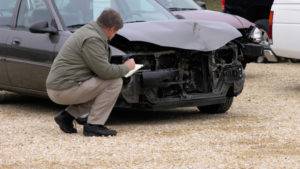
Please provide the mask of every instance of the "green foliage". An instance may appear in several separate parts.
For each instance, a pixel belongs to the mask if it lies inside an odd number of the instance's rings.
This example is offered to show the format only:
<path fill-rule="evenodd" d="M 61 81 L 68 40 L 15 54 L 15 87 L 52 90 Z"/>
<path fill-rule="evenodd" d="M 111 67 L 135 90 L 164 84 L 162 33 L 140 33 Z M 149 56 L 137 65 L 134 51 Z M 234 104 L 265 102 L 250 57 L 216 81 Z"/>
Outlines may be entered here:
<path fill-rule="evenodd" d="M 206 3 L 207 9 L 212 10 L 219 11 L 223 10 L 221 8 L 221 1 L 223 0 L 200 0 Z"/>

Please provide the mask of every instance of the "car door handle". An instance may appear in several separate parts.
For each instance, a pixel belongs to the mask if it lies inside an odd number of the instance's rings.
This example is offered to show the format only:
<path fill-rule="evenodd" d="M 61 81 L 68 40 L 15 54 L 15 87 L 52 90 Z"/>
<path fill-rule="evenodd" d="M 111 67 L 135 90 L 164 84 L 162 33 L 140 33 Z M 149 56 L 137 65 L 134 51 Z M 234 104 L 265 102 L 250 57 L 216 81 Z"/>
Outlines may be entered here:
<path fill-rule="evenodd" d="M 17 46 L 15 45 L 20 45 L 20 41 L 18 40 L 13 40 L 11 43 L 11 45 Z"/>

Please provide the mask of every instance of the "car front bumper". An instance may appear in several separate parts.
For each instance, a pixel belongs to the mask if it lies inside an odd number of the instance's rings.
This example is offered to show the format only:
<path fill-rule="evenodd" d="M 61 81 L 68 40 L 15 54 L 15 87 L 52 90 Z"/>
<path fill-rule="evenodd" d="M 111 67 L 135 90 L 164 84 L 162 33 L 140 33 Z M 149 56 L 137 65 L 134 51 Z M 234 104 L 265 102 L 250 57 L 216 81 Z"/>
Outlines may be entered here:
<path fill-rule="evenodd" d="M 171 77 L 177 72 L 173 70 L 156 71 L 150 72 L 144 72 L 138 73 L 132 77 L 126 87 L 124 87 L 121 93 L 121 99 L 118 100 L 116 107 L 123 108 L 137 108 L 158 109 L 173 108 L 182 107 L 199 106 L 203 106 L 219 104 L 225 103 L 227 97 L 233 97 L 238 95 L 242 92 L 244 84 L 245 78 L 244 70 L 242 69 L 241 65 L 227 65 L 224 69 L 222 76 L 223 77 L 214 90 L 200 93 L 189 93 L 183 92 L 175 94 L 171 96 L 165 97 L 159 97 L 153 96 L 151 91 L 164 86 L 169 86 L 165 81 L 165 77 Z M 176 82 L 170 82 L 173 86 Z M 152 77 L 149 80 L 148 77 Z M 151 76 L 147 75 L 150 74 Z"/>
<path fill-rule="evenodd" d="M 251 43 L 244 43 L 246 44 L 242 44 L 242 51 L 244 55 L 246 61 L 253 61 L 257 59 L 257 57 L 265 55 L 264 54 L 264 46 L 259 44 Z"/>

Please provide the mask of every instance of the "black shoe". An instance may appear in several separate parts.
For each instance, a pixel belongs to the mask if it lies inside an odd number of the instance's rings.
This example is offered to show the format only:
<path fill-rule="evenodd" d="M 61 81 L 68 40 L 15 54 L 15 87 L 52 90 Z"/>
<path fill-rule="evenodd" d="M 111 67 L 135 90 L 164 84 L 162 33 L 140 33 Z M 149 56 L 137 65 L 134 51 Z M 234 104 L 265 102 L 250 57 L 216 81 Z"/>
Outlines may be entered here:
<path fill-rule="evenodd" d="M 54 118 L 55 122 L 59 125 L 60 129 L 66 133 L 77 133 L 77 131 L 74 127 L 73 123 L 74 117 L 70 115 L 67 111 L 62 111 L 64 112 L 61 112 Z"/>
<path fill-rule="evenodd" d="M 118 133 L 114 130 L 111 130 L 107 128 L 103 125 L 96 125 L 86 124 L 84 125 L 83 134 L 86 136 L 116 136 L 117 134 Z"/>
<path fill-rule="evenodd" d="M 76 119 L 76 122 L 81 125 L 83 125 L 87 124 L 87 119 L 89 118 L 86 117 L 82 118 L 80 117 Z"/>

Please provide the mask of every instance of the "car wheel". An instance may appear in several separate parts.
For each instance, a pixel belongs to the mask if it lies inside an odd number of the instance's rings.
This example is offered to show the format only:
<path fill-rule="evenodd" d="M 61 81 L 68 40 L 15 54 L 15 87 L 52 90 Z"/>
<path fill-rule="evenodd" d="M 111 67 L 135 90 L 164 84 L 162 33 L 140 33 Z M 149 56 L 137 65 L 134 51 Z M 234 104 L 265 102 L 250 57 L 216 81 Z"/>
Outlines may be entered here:
<path fill-rule="evenodd" d="M 261 56 L 257 57 L 256 63 L 257 62 L 258 63 L 263 63 L 267 61 L 265 57 L 266 56 Z"/>
<path fill-rule="evenodd" d="M 204 106 L 198 106 L 198 109 L 201 110 L 199 111 L 203 113 L 214 114 L 221 114 L 227 112 L 231 106 L 233 102 L 233 97 L 227 97 L 225 103 L 221 104 L 214 105 Z"/>
<path fill-rule="evenodd" d="M 247 63 L 246 61 L 243 61 L 241 62 L 244 70 L 245 70 Z"/>
<path fill-rule="evenodd" d="M 1 93 L 1 89 L 0 91 L 0 103 L 2 103 L 3 102 L 5 98 L 5 94 Z"/>
<path fill-rule="evenodd" d="M 296 63 L 300 61 L 297 59 L 293 59 L 291 58 L 286 60 L 290 63 Z"/>

